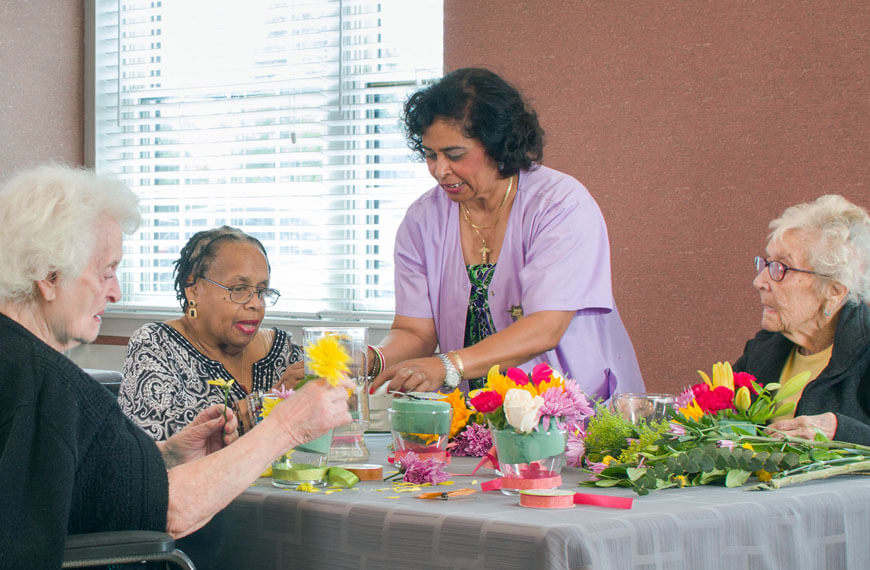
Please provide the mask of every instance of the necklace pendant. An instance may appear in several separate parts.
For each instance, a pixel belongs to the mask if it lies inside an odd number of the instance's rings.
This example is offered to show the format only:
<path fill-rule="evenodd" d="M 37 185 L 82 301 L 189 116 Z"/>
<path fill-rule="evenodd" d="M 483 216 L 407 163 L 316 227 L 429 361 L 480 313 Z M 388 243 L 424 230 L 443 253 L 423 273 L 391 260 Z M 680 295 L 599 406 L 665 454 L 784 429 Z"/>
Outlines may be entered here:
<path fill-rule="evenodd" d="M 489 262 L 489 253 L 491 249 L 487 247 L 486 243 L 484 242 L 482 246 L 479 251 L 480 251 L 482 262 L 484 264 L 488 264 Z"/>

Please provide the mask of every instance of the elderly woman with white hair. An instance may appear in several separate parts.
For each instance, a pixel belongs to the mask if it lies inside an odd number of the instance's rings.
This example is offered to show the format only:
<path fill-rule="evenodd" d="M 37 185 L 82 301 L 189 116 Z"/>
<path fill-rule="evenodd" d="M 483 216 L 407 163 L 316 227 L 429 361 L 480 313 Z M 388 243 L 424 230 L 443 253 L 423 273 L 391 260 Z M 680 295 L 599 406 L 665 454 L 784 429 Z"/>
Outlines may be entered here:
<path fill-rule="evenodd" d="M 762 330 L 747 345 L 733 369 L 751 373 L 762 383 L 787 382 L 800 372 L 810 371 L 810 381 L 791 398 L 797 404 L 792 413 L 774 418 L 768 428 L 773 433 L 813 439 L 817 429 L 830 438 L 870 446 L 870 313 L 867 303 L 870 298 L 870 219 L 866 210 L 837 195 L 825 195 L 813 202 L 800 204 L 786 209 L 782 216 L 770 223 L 771 232 L 764 257 L 755 257 L 757 275 L 752 284 L 760 293 L 762 308 Z"/>
<path fill-rule="evenodd" d="M 120 183 L 101 179 L 86 171 L 62 167 L 45 167 L 15 176 L 0 188 L 0 373 L 0 506 L 0 568 L 60 567 L 67 534 L 129 529 L 161 530 L 179 538 L 197 529 L 251 484 L 276 456 L 350 420 L 344 388 L 313 381 L 277 406 L 269 416 L 241 439 L 236 435 L 237 421 L 232 412 L 216 404 L 200 413 L 188 427 L 164 442 L 155 442 L 123 415 L 112 394 L 62 354 L 67 348 L 96 340 L 106 305 L 121 298 L 116 271 L 122 255 L 122 232 L 133 233 L 140 222 L 136 196 Z"/>

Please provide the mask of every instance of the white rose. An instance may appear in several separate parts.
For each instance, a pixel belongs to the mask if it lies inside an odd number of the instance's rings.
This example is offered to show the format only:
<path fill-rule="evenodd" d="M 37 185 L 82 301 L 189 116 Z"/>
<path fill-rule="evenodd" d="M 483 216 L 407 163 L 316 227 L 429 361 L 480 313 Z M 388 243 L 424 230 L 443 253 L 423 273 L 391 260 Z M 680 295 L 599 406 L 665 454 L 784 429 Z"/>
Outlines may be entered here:
<path fill-rule="evenodd" d="M 503 408 L 508 423 L 518 431 L 524 433 L 528 433 L 538 425 L 538 413 L 544 402 L 543 398 L 539 396 L 532 396 L 529 391 L 518 389 L 512 389 L 507 391 L 504 401 Z"/>

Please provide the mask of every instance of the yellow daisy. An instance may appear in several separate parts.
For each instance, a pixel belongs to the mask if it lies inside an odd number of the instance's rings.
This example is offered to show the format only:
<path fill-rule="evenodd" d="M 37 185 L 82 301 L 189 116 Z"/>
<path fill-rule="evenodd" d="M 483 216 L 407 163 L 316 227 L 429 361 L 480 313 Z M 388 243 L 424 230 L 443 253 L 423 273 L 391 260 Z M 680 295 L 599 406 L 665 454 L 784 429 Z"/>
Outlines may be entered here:
<path fill-rule="evenodd" d="M 340 342 L 338 335 L 326 335 L 315 342 L 305 347 L 305 356 L 314 375 L 327 379 L 330 385 L 335 386 L 348 375 L 349 371 L 348 365 L 351 359 L 347 352 Z"/>
<path fill-rule="evenodd" d="M 449 402 L 453 412 L 452 417 L 449 438 L 453 438 L 464 428 L 473 412 L 466 404 L 461 391 L 457 388 L 452 392 L 439 400 Z"/>
<path fill-rule="evenodd" d="M 679 408 L 679 412 L 686 418 L 694 421 L 698 421 L 702 418 L 703 414 L 702 410 L 694 399 L 688 404 L 688 405 L 682 408 Z"/>

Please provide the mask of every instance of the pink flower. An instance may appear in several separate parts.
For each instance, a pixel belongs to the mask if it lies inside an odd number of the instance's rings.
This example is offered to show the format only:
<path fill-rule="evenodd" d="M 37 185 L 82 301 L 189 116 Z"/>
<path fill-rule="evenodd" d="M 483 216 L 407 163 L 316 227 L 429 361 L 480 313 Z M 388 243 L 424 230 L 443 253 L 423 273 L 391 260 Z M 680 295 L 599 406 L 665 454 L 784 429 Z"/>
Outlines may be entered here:
<path fill-rule="evenodd" d="M 279 398 L 283 399 L 287 398 L 294 393 L 294 389 L 286 388 L 282 385 L 283 386 L 274 387 L 271 389 L 270 394 Z"/>
<path fill-rule="evenodd" d="M 534 367 L 532 372 L 531 379 L 532 383 L 537 387 L 540 383 L 548 380 L 552 377 L 553 371 L 551 367 L 546 363 L 540 363 Z"/>
<path fill-rule="evenodd" d="M 547 389 L 541 396 L 544 402 L 540 409 L 540 417 L 548 417 L 563 418 L 572 422 L 576 422 L 579 418 L 575 418 L 578 414 L 575 412 L 574 403 L 570 397 L 562 388 L 557 386 Z"/>
<path fill-rule="evenodd" d="M 703 412 L 712 414 L 721 410 L 734 408 L 733 402 L 734 392 L 730 389 L 724 386 L 718 386 L 712 390 L 705 384 L 699 384 L 692 387 L 695 394 L 695 400 Z"/>
<path fill-rule="evenodd" d="M 607 468 L 607 464 L 600 462 L 589 462 L 587 466 L 593 473 L 598 474 L 602 472 L 603 470 Z"/>
<path fill-rule="evenodd" d="M 676 398 L 675 403 L 677 408 L 684 408 L 690 404 L 694 398 L 693 388 L 687 388 Z"/>
<path fill-rule="evenodd" d="M 491 433 L 486 427 L 475 423 L 466 426 L 464 430 L 460 432 L 448 446 L 450 449 L 450 454 L 454 456 L 463 456 L 484 457 L 493 446 L 493 442 Z"/>
<path fill-rule="evenodd" d="M 492 390 L 487 390 L 479 393 L 469 401 L 476 410 L 483 414 L 489 413 L 499 408 L 503 403 L 502 397 L 496 392 Z"/>
<path fill-rule="evenodd" d="M 734 449 L 735 445 L 734 441 L 728 440 L 718 440 L 715 445 L 719 448 L 723 448 Z"/>
<path fill-rule="evenodd" d="M 449 476 L 443 471 L 445 463 L 433 458 L 422 460 L 413 452 L 409 452 L 400 459 L 398 467 L 404 474 L 403 481 L 416 484 L 426 483 L 435 484 L 448 480 Z"/>
<path fill-rule="evenodd" d="M 566 448 L 564 456 L 567 465 L 578 467 L 582 467 L 582 460 L 585 453 L 585 431 L 581 426 L 577 425 L 569 431 L 566 442 Z"/>
<path fill-rule="evenodd" d="M 593 415 L 594 411 L 588 399 L 583 392 L 579 384 L 574 379 L 566 379 L 564 382 L 564 389 L 570 398 L 573 404 L 575 414 L 575 418 L 565 417 L 569 421 L 579 421 Z"/>
<path fill-rule="evenodd" d="M 686 434 L 686 430 L 684 426 L 676 422 L 670 422 L 669 427 L 669 433 L 675 436 L 681 436 Z"/>
<path fill-rule="evenodd" d="M 509 368 L 506 373 L 507 378 L 511 380 L 518 386 L 523 386 L 529 383 L 529 379 L 526 373 L 522 369 L 516 368 Z"/>

